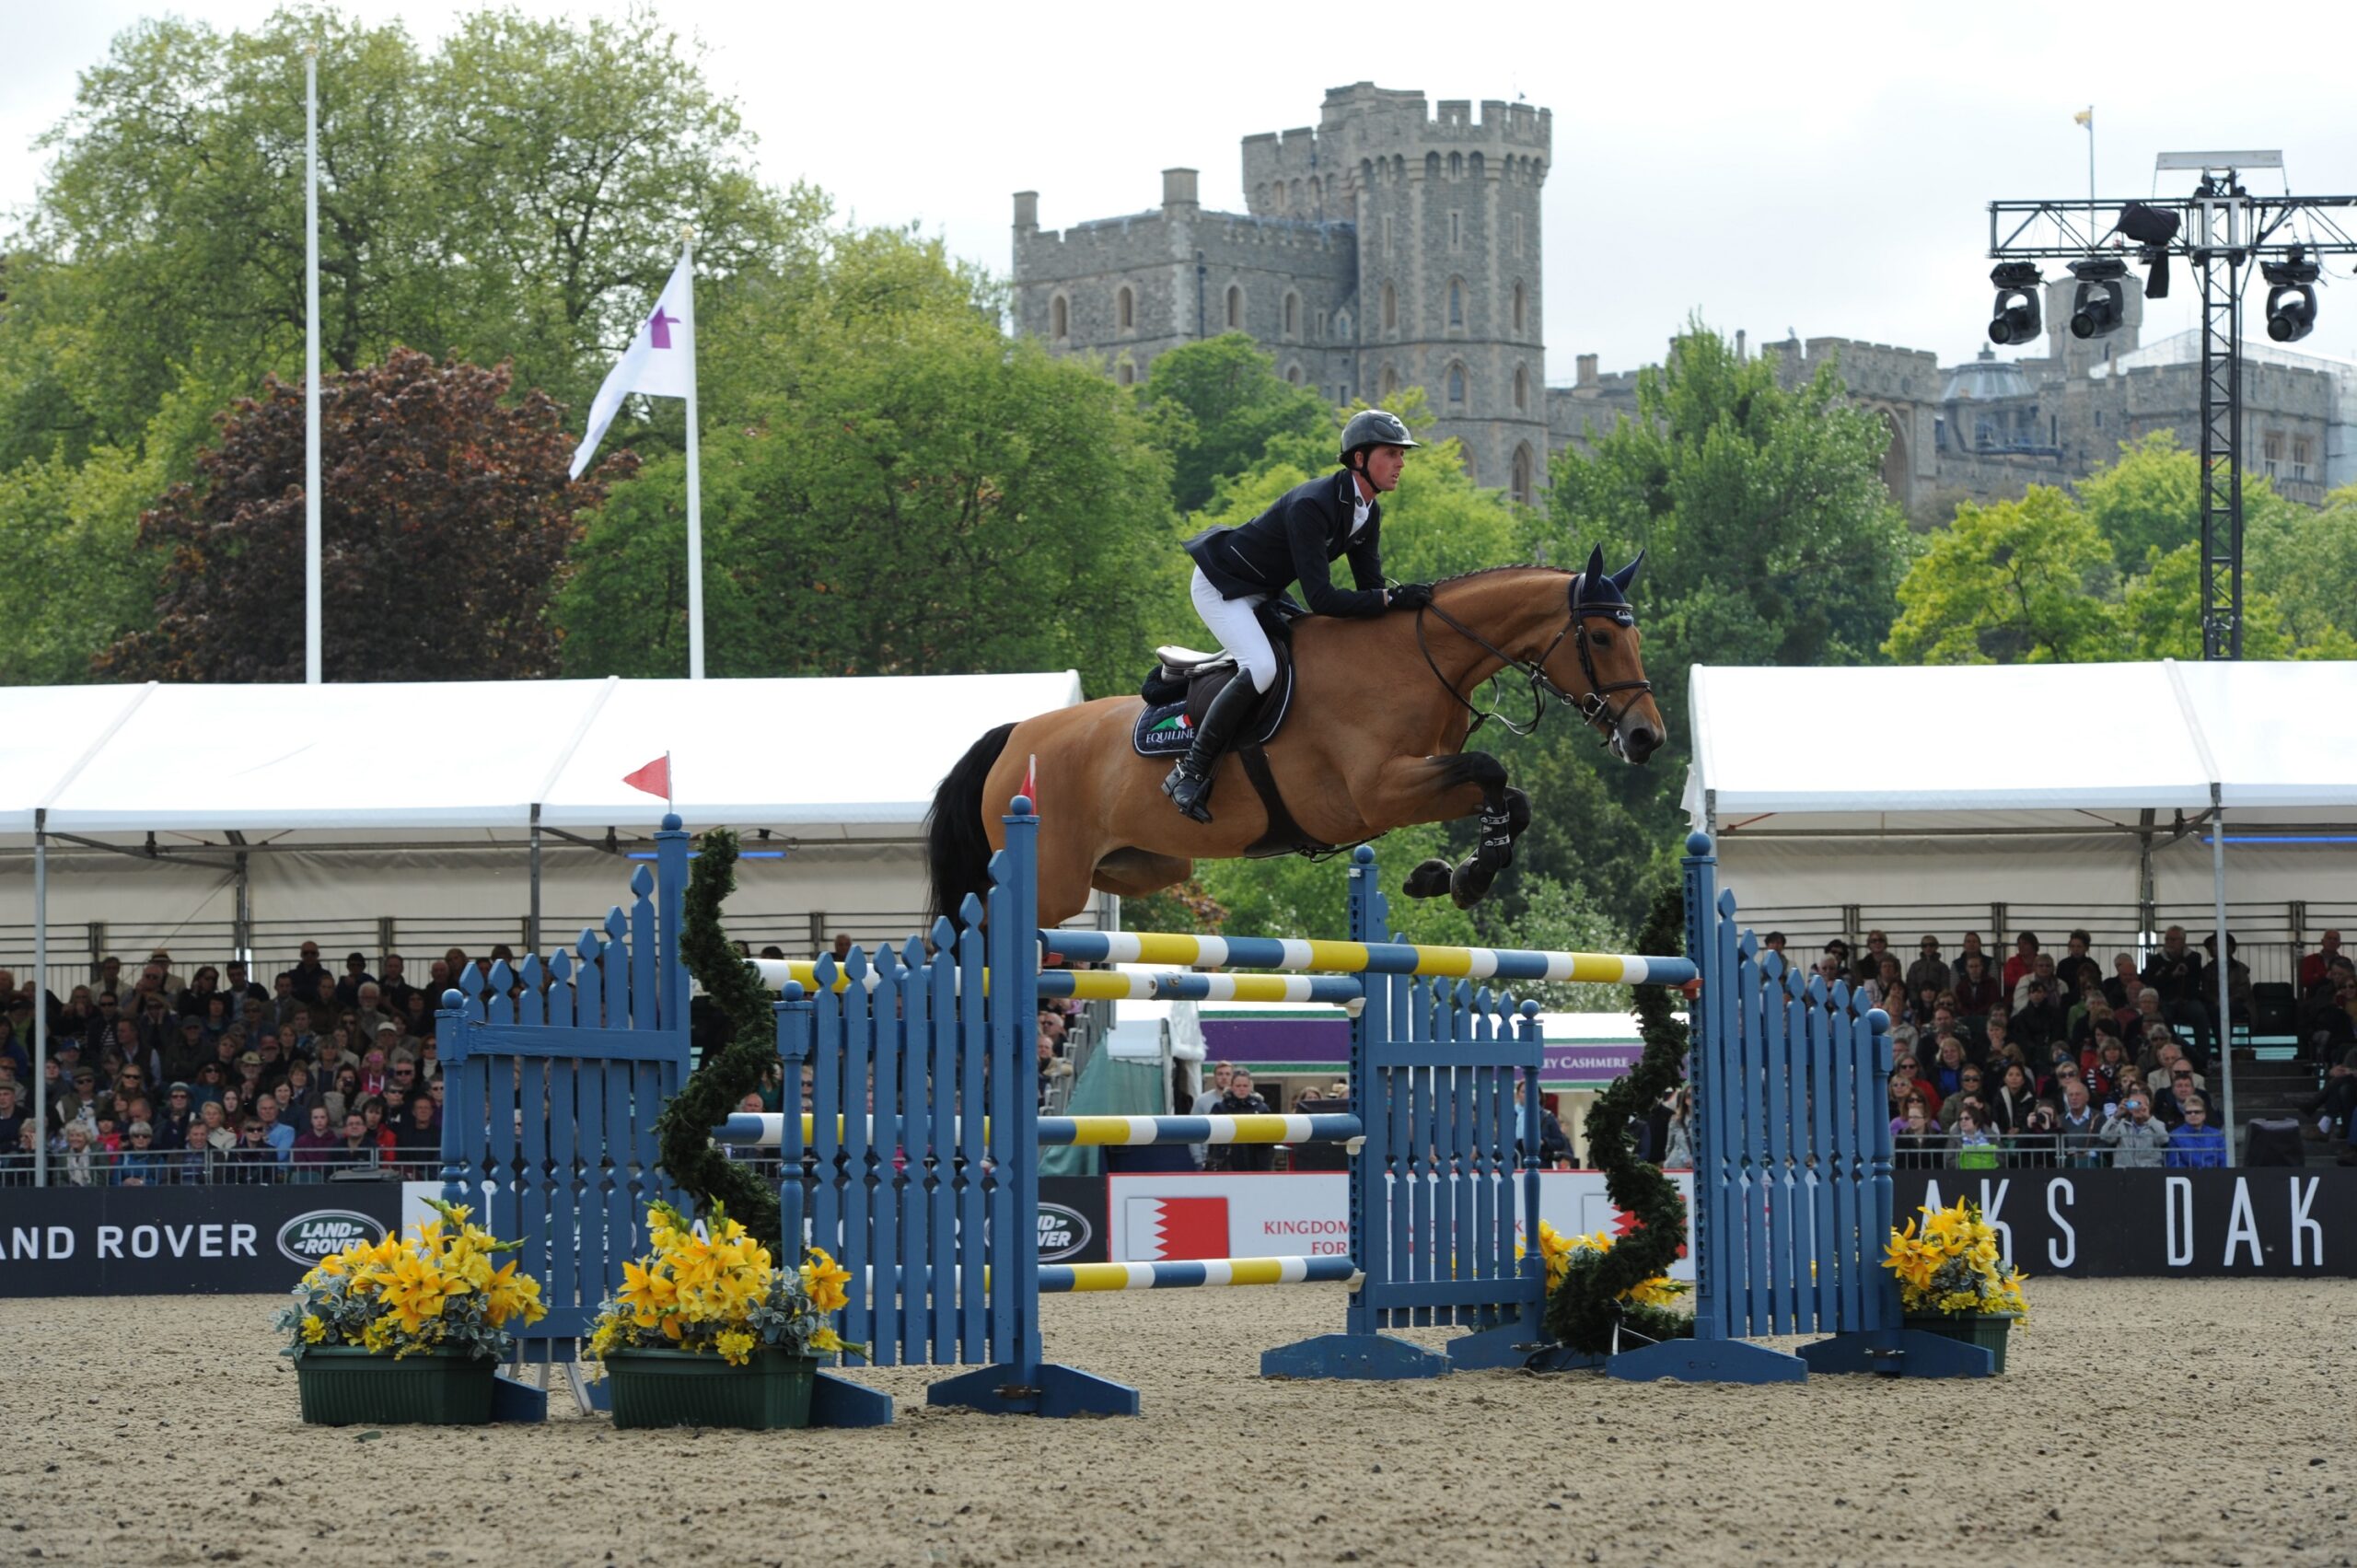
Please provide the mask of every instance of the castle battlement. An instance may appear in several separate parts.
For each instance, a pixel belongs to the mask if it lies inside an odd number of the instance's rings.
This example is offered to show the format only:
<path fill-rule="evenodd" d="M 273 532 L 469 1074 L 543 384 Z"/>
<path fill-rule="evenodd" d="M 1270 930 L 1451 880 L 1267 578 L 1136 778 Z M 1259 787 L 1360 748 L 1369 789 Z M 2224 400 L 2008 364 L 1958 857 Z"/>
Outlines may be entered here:
<path fill-rule="evenodd" d="M 1549 397 L 1545 389 L 1540 203 L 1551 147 L 1551 115 L 1533 105 L 1443 99 L 1362 83 L 1329 90 L 1316 122 L 1255 134 L 1240 141 L 1245 212 L 1205 210 L 1194 168 L 1166 168 L 1161 208 L 1051 231 L 1039 228 L 1036 192 L 1015 193 L 1015 322 L 1055 353 L 1097 355 L 1122 385 L 1149 374 L 1155 355 L 1221 331 L 1245 331 L 1274 357 L 1277 373 L 1343 404 L 1424 388 L 1433 414 L 1428 439 L 1458 439 L 1476 480 L 1531 501 L 1546 485 Z"/>

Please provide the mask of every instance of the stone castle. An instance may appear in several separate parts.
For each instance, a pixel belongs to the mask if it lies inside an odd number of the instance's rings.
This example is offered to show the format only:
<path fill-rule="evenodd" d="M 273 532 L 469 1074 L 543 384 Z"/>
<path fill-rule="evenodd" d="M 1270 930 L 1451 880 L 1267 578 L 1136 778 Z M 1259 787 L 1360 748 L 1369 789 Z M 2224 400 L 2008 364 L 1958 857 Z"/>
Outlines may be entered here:
<path fill-rule="evenodd" d="M 1358 397 L 1381 404 L 1407 385 L 1425 389 L 1434 438 L 1457 437 L 1473 478 L 1530 503 L 1547 488 L 1550 454 L 1588 442 L 1636 410 L 1636 373 L 1600 374 L 1595 355 L 1578 355 L 1573 385 L 1545 385 L 1540 210 L 1551 149 L 1551 112 L 1523 103 L 1441 99 L 1362 82 L 1328 91 L 1318 126 L 1247 136 L 1241 148 L 1247 214 L 1204 211 L 1194 168 L 1165 169 L 1160 207 L 1051 231 L 1039 227 L 1038 192 L 1015 194 L 1013 303 L 1016 328 L 1059 353 L 1093 354 L 1124 386 L 1143 379 L 1155 354 L 1186 343 L 1240 330 L 1274 355 L 1280 374 L 1344 404 Z M 2199 449 L 2199 334 L 2142 343 L 2142 291 L 2132 277 L 2122 328 L 2100 339 L 2070 337 L 2071 279 L 2047 283 L 2044 355 L 1941 366 L 1930 352 L 1823 336 L 1761 345 L 1789 384 L 1834 361 L 1852 398 L 1881 413 L 1891 434 L 1882 472 L 1896 499 L 1922 522 L 1944 519 L 1957 501 L 2017 496 L 2029 482 L 2064 483 L 2112 460 L 2120 444 L 2163 428 Z M 2254 310 L 2246 315 L 2244 462 L 2287 495 L 2311 504 L 2357 478 L 2357 367 L 2268 344 Z"/>

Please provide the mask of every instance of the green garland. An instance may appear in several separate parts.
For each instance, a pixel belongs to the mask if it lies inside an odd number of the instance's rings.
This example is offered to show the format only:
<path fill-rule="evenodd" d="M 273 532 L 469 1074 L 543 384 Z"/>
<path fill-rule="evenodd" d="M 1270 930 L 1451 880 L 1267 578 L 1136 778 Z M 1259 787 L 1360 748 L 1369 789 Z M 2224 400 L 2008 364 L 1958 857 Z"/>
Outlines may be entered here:
<path fill-rule="evenodd" d="M 739 841 L 731 830 L 714 830 L 702 836 L 686 894 L 679 948 L 688 969 L 726 1024 L 726 1043 L 707 1055 L 656 1121 L 658 1166 L 691 1198 L 699 1217 L 722 1208 L 774 1253 L 780 1245 L 781 1217 L 777 1188 L 745 1164 L 731 1161 L 712 1138 L 711 1130 L 737 1109 L 747 1094 L 760 1091 L 770 1069 L 778 1062 L 772 1000 L 752 968 L 725 935 L 720 911 L 734 887 Z"/>
<path fill-rule="evenodd" d="M 1631 1127 L 1680 1083 L 1689 1044 L 1689 1029 L 1673 1016 L 1673 992 L 1663 986 L 1637 986 L 1632 990 L 1644 1048 L 1636 1066 L 1596 1097 L 1585 1122 L 1591 1163 L 1605 1171 L 1609 1200 L 1621 1211 L 1635 1215 L 1640 1225 L 1604 1252 L 1579 1252 L 1548 1302 L 1544 1326 L 1557 1342 L 1584 1354 L 1610 1353 L 1616 1323 L 1654 1341 L 1691 1336 L 1691 1315 L 1620 1298 L 1623 1293 L 1669 1270 L 1686 1237 L 1686 1202 L 1657 1165 L 1638 1160 L 1631 1143 Z M 1685 935 L 1682 895 L 1674 886 L 1657 897 L 1640 941 L 1640 952 L 1674 952 L 1682 949 Z"/>

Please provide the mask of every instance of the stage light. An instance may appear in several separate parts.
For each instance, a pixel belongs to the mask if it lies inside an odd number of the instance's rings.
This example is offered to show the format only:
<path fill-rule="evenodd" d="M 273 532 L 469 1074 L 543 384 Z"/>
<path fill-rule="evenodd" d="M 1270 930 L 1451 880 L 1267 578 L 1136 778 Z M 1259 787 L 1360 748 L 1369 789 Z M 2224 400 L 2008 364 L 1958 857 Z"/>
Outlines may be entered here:
<path fill-rule="evenodd" d="M 2033 342 L 2042 331 L 2039 295 L 2042 279 L 2035 264 L 2026 261 L 2001 262 L 1991 273 L 1991 280 L 1998 291 L 1988 332 L 1990 340 L 2001 346 Z"/>
<path fill-rule="evenodd" d="M 2122 207 L 2118 226 L 2123 235 L 2139 245 L 2139 257 L 2149 268 L 2145 294 L 2148 300 L 2166 299 L 2169 286 L 2168 248 L 2177 234 L 2181 222 L 2179 214 L 2131 201 Z"/>
<path fill-rule="evenodd" d="M 2096 257 L 2069 263 L 2077 282 L 2069 325 L 2073 335 L 2083 340 L 2107 335 L 2119 329 L 2125 319 L 2124 289 L 2121 281 L 2126 273 L 2126 262 L 2112 257 Z"/>
<path fill-rule="evenodd" d="M 2316 300 L 2314 285 L 2321 271 L 2317 263 L 2305 258 L 2304 248 L 2294 246 L 2287 253 L 2287 259 L 2281 262 L 2262 262 L 2261 271 L 2265 281 L 2270 285 L 2266 306 L 2268 336 L 2277 343 L 2297 342 L 2313 331 L 2316 313 Z"/>

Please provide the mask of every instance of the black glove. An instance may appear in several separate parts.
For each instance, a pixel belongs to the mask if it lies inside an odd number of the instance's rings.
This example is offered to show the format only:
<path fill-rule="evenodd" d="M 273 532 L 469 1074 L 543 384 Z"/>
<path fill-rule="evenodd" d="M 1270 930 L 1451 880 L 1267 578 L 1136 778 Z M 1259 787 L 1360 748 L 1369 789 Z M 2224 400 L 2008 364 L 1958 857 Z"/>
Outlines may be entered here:
<path fill-rule="evenodd" d="M 1433 589 L 1431 585 L 1421 583 L 1405 583 L 1393 587 L 1388 592 L 1389 608 L 1411 610 L 1421 609 L 1432 601 Z"/>

